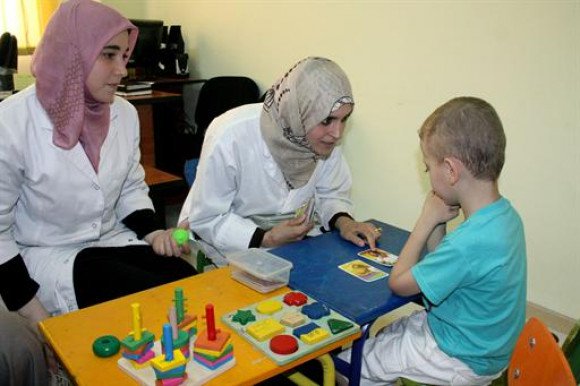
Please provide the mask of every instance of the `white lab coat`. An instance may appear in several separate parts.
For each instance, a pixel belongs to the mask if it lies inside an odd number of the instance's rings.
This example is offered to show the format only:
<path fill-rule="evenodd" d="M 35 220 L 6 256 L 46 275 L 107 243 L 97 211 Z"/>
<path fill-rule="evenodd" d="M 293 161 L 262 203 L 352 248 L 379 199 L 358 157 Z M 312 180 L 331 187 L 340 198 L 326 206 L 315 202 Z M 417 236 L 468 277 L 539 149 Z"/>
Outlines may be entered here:
<path fill-rule="evenodd" d="M 328 229 L 328 221 L 338 212 L 352 213 L 352 203 L 349 197 L 351 184 L 350 171 L 339 147 L 335 148 L 328 159 L 319 161 L 315 170 L 308 183 L 299 189 L 289 190 L 281 171 L 272 156 L 260 132 L 259 121 L 262 107 L 261 103 L 242 106 L 229 111 L 215 119 L 207 130 L 195 181 L 180 213 L 179 223 L 187 219 L 191 229 L 203 239 L 202 247 L 217 265 L 226 265 L 225 256 L 229 253 L 246 249 L 258 225 L 251 217 L 258 215 L 293 215 L 296 209 L 311 198 L 315 196 L 315 208 L 319 222 Z"/>
<path fill-rule="evenodd" d="M 0 265 L 20 253 L 23 257 L 31 276 L 41 285 L 37 296 L 50 313 L 68 312 L 77 308 L 72 277 L 74 258 L 81 249 L 99 246 L 122 246 L 132 244 L 145 244 L 120 221 L 138 209 L 153 208 L 144 179 L 144 171 L 140 164 L 138 117 L 135 108 L 122 98 L 116 98 L 111 107 L 111 122 L 108 134 L 102 147 L 98 175 L 94 170 L 80 143 L 68 150 L 55 146 L 52 141 L 52 124 L 36 97 L 35 87 L 31 86 L 0 103 Z"/>

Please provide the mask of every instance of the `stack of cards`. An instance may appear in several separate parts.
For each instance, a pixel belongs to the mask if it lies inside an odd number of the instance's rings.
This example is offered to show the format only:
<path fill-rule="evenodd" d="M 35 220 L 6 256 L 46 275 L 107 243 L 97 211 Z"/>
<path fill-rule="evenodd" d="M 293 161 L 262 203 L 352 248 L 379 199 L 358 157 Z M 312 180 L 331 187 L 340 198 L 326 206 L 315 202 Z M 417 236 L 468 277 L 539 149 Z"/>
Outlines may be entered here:
<path fill-rule="evenodd" d="M 311 197 L 311 198 L 300 206 L 295 212 L 295 218 L 301 217 L 302 215 L 306 214 L 306 219 L 308 222 L 312 222 L 314 218 L 314 197 Z"/>
<path fill-rule="evenodd" d="M 340 265 L 339 268 L 348 273 L 366 282 L 372 282 L 388 276 L 388 273 L 376 268 L 361 260 L 356 259 L 344 264 Z M 398 256 L 378 248 L 372 248 L 359 252 L 358 255 L 364 258 L 368 259 L 385 266 L 391 266 L 395 264 L 398 259 Z"/>

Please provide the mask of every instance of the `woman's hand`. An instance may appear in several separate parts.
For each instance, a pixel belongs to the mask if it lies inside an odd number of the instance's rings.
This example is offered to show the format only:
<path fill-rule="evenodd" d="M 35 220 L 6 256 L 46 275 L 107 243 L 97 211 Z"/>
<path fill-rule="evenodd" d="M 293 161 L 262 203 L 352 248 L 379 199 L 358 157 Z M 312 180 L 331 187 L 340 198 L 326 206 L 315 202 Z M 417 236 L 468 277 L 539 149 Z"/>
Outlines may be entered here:
<path fill-rule="evenodd" d="M 305 214 L 297 218 L 282 222 L 265 233 L 261 246 L 267 248 L 279 246 L 290 242 L 300 240 L 304 238 L 314 225 L 312 222 L 308 222 Z"/>
<path fill-rule="evenodd" d="M 358 222 L 346 216 L 343 216 L 338 218 L 335 224 L 336 228 L 340 231 L 340 234 L 343 239 L 348 240 L 360 247 L 362 247 L 368 244 L 369 248 L 376 248 L 376 241 L 381 235 L 381 229 L 370 223 L 366 223 Z"/>
<path fill-rule="evenodd" d="M 144 240 L 151 245 L 155 253 L 159 255 L 166 256 L 174 256 L 179 257 L 182 253 L 186 254 L 190 252 L 189 243 L 187 242 L 180 246 L 173 237 L 173 232 L 176 228 L 172 228 L 165 230 L 159 230 L 152 232 L 145 236 Z"/>

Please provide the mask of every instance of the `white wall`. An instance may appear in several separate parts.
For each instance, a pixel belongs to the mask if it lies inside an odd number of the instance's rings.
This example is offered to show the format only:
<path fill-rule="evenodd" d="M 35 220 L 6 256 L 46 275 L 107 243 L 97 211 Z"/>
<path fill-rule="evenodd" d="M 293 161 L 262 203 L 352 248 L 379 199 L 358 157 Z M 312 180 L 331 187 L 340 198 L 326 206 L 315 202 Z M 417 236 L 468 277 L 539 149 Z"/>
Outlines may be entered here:
<path fill-rule="evenodd" d="M 182 24 L 194 75 L 206 78 L 219 75 L 246 75 L 255 79 L 263 91 L 295 61 L 309 55 L 327 56 L 338 62 L 350 76 L 357 104 L 343 145 L 354 175 L 353 195 L 358 219 L 377 218 L 407 229 L 412 228 L 429 184 L 422 171 L 416 131 L 430 112 L 453 96 L 470 95 L 482 97 L 493 104 L 502 118 L 508 140 L 506 165 L 500 183 L 501 192 L 519 209 L 525 223 L 528 249 L 529 300 L 574 318 L 580 318 L 580 281 L 576 279 L 580 273 L 580 187 L 578 175 L 580 168 L 580 1 L 512 1 L 504 2 L 462 1 L 249 1 L 102 0 L 130 17 L 163 19 L 167 24 Z"/>

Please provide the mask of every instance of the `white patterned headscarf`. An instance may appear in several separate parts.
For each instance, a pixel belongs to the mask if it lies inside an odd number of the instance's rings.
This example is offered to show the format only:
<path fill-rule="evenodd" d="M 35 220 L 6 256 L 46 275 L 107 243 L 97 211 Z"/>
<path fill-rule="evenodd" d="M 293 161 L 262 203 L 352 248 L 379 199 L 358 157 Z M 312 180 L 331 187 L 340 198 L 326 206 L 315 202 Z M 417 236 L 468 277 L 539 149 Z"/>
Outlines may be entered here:
<path fill-rule="evenodd" d="M 317 57 L 309 57 L 298 62 L 289 70 L 267 91 L 260 122 L 261 133 L 273 157 L 280 168 L 289 187 L 293 189 L 302 187 L 308 182 L 314 171 L 318 160 L 320 156 L 315 153 L 307 138 L 307 133 L 345 103 L 354 104 L 350 83 L 344 71 L 335 63 L 328 59 Z"/>

